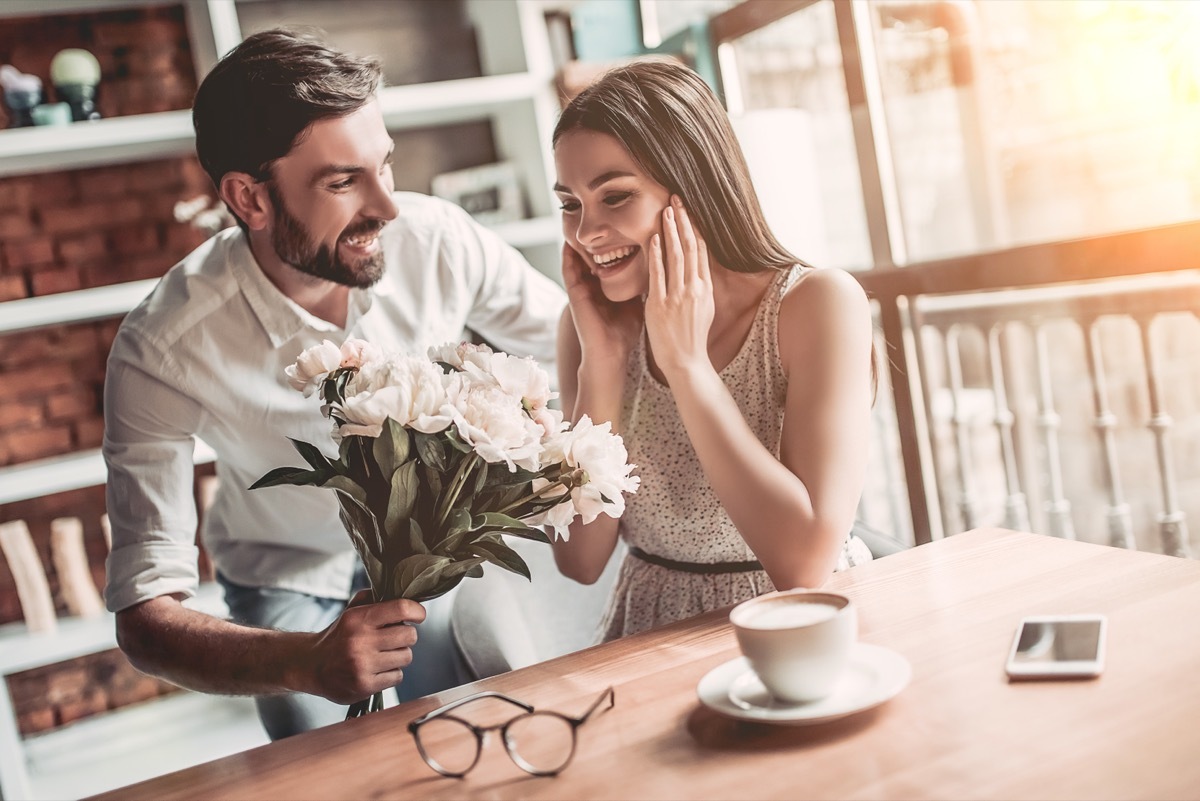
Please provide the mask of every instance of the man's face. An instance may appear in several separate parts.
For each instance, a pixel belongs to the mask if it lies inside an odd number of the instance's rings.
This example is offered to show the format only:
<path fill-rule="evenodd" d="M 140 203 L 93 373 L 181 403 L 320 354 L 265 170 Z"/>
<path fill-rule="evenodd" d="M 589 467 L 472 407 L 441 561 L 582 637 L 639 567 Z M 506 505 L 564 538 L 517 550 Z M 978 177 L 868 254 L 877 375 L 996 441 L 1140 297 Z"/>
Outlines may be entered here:
<path fill-rule="evenodd" d="M 394 184 L 391 168 L 392 141 L 387 133 L 377 101 L 372 101 L 361 109 L 344 117 L 322 120 L 313 124 L 288 154 L 275 162 L 266 186 L 274 210 L 270 231 L 274 253 L 281 261 L 308 275 L 348 286 L 367 287 L 378 281 L 383 271 L 383 255 L 377 236 L 386 223 L 398 215 L 392 196 Z"/>

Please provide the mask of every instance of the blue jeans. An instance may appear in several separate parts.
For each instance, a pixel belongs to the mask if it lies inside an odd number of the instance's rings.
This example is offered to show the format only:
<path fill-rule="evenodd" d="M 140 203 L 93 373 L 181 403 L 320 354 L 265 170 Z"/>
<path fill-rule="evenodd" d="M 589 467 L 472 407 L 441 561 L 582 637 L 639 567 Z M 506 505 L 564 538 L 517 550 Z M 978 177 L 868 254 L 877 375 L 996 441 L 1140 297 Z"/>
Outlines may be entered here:
<path fill-rule="evenodd" d="M 319 597 L 282 589 L 245 587 L 231 582 L 218 572 L 217 579 L 224 591 L 232 622 L 263 628 L 309 632 L 321 631 L 333 623 L 345 608 L 346 601 Z M 450 632 L 450 612 L 455 592 L 451 593 L 426 603 L 427 617 L 418 627 L 418 642 L 413 649 L 414 660 L 404 671 L 403 681 L 395 688 L 401 702 L 454 687 L 472 680 L 464 661 L 455 648 Z M 348 708 L 317 696 L 300 693 L 286 693 L 255 698 L 260 719 L 269 737 L 274 740 L 344 720 Z M 360 569 L 355 576 L 351 594 L 367 587 L 365 572 Z"/>

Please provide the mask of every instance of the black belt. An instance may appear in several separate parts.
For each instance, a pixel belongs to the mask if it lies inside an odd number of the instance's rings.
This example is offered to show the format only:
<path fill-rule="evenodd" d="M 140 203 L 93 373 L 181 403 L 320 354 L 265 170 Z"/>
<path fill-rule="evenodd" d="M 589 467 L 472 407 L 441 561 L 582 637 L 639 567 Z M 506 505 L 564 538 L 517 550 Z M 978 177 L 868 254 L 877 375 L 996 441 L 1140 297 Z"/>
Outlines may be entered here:
<path fill-rule="evenodd" d="M 669 569 L 685 572 L 701 574 L 718 574 L 751 572 L 764 570 L 761 563 L 757 560 L 736 562 L 701 563 L 677 561 L 648 553 L 635 546 L 629 546 L 628 550 L 631 555 L 643 561 Z"/>

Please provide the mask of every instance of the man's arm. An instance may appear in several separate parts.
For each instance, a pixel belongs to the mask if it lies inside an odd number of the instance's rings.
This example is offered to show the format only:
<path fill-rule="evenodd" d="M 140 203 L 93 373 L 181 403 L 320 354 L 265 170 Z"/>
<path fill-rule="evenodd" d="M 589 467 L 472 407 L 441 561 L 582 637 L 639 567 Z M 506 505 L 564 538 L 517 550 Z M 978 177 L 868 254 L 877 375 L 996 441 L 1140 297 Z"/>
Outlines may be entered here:
<path fill-rule="evenodd" d="M 160 596 L 117 613 L 117 642 L 136 668 L 191 690 L 220 694 L 263 695 L 287 692 L 302 692 L 324 697 L 337 703 L 354 703 L 401 681 L 404 669 L 412 660 L 411 647 L 418 637 L 415 627 L 401 624 L 423 622 L 426 612 L 416 601 L 398 600 L 350 607 L 328 629 L 314 633 L 287 632 L 236 625 L 184 607 L 177 596 Z"/>
<path fill-rule="evenodd" d="M 354 702 L 399 681 L 402 669 L 412 660 L 409 649 L 417 637 L 413 627 L 398 624 L 424 620 L 424 608 L 410 600 L 350 608 L 323 633 L 292 633 L 243 627 L 186 608 L 180 603 L 198 587 L 195 507 L 192 495 L 194 432 L 202 428 L 204 409 L 183 390 L 182 371 L 174 370 L 166 354 L 155 353 L 133 333 L 123 330 L 115 340 L 105 383 L 105 457 L 108 468 L 107 503 L 113 535 L 105 594 L 109 609 L 117 613 L 118 643 L 138 669 L 191 689 L 224 694 L 264 694 L 291 691 L 308 692 L 340 702 Z"/>

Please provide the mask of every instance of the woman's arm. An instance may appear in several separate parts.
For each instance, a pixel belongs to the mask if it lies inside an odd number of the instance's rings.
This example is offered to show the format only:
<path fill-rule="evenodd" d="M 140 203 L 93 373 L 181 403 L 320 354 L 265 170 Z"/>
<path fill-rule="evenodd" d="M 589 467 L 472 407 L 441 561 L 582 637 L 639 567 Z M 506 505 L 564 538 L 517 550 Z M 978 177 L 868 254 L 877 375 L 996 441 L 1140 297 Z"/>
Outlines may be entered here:
<path fill-rule="evenodd" d="M 612 421 L 613 433 L 619 433 L 622 425 L 620 416 L 628 358 L 642 329 L 640 303 L 635 301 L 616 305 L 604 298 L 595 278 L 591 276 L 582 260 L 568 245 L 563 246 L 563 274 L 570 304 L 561 317 L 558 335 L 559 390 L 564 416 L 573 423 L 586 415 L 597 423 Z M 602 573 L 617 543 L 619 521 L 603 514 L 586 526 L 577 520 L 570 525 L 570 541 L 556 541 L 553 546 L 557 565 L 563 574 L 581 583 L 593 584 Z"/>
<path fill-rule="evenodd" d="M 707 478 L 730 517 L 779 589 L 821 586 L 833 572 L 842 543 L 851 528 L 865 479 L 871 400 L 870 374 L 871 328 L 868 301 L 855 279 L 842 271 L 825 269 L 808 276 L 785 297 L 779 320 L 780 353 L 789 378 L 780 456 L 778 460 L 759 442 L 714 369 L 691 371 L 669 378 L 683 420 Z"/>
<path fill-rule="evenodd" d="M 647 321 L 656 360 L 671 388 L 682 420 L 707 479 L 727 512 L 778 588 L 821 586 L 835 567 L 838 552 L 851 527 L 865 477 L 871 398 L 870 376 L 871 326 L 867 298 L 853 277 L 839 270 L 823 270 L 807 276 L 785 296 L 779 318 L 780 355 L 789 378 L 780 459 L 776 459 L 758 440 L 708 358 L 706 341 L 711 322 L 711 282 L 704 243 L 692 230 L 683 207 L 676 205 L 664 219 L 665 262 L 653 263 Z"/>

